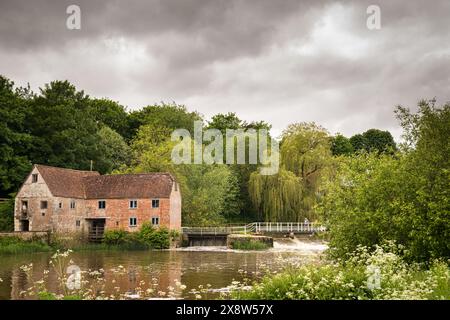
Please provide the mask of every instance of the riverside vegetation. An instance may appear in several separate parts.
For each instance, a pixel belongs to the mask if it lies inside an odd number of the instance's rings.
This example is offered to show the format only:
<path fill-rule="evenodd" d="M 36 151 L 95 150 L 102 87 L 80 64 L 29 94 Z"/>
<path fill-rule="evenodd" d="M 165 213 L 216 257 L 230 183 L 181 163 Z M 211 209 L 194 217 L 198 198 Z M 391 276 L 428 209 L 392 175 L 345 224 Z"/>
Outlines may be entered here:
<path fill-rule="evenodd" d="M 83 241 L 72 240 L 68 241 L 62 241 L 54 236 L 49 244 L 41 239 L 37 239 L 23 240 L 17 237 L 12 236 L 4 237 L 0 237 L 0 254 L 14 254 L 36 252 L 43 252 L 69 249 L 78 251 L 83 250 L 137 250 L 160 249 L 167 249 L 171 246 L 171 241 L 177 241 L 179 237 L 178 231 L 170 231 L 166 228 L 153 228 L 150 223 L 144 223 L 138 232 L 129 232 L 122 230 L 113 230 L 105 232 L 103 241 L 100 243 L 86 243 Z"/>
<path fill-rule="evenodd" d="M 274 276 L 267 276 L 261 281 L 251 286 L 247 283 L 238 284 L 232 287 L 231 297 L 235 299 L 298 299 L 333 300 L 356 299 L 360 300 L 375 299 L 450 299 L 450 270 L 446 261 L 434 260 L 427 266 L 418 263 L 410 264 L 404 262 L 400 248 L 391 243 L 383 246 L 376 246 L 373 251 L 366 247 L 359 247 L 345 259 L 333 261 L 319 265 L 289 266 L 282 272 Z M 378 279 L 374 278 L 374 269 Z M 376 285 L 371 287 L 371 283 Z"/>

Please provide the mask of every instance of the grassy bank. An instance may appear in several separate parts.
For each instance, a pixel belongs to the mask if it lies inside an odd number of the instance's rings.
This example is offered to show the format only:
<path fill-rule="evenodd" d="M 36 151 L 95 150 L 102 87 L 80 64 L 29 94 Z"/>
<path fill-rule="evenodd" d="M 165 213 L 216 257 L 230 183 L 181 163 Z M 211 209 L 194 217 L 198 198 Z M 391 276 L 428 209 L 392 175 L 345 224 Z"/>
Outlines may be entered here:
<path fill-rule="evenodd" d="M 21 239 L 17 237 L 0 237 L 0 254 L 14 254 L 23 253 L 42 252 L 46 252 L 51 251 L 54 249 L 44 242 L 39 240 L 32 240 L 26 241 Z"/>
<path fill-rule="evenodd" d="M 243 288 L 235 288 L 232 292 L 232 298 L 239 299 L 297 299 L 301 300 L 306 299 L 324 300 L 337 299 L 356 299 L 360 300 L 373 299 L 450 299 L 450 269 L 447 262 L 441 261 L 435 261 L 427 266 L 416 264 L 406 264 L 399 255 L 379 247 L 372 254 L 365 249 L 361 249 L 345 262 L 340 261 L 334 263 L 330 262 L 317 266 L 312 265 L 288 268 L 284 271 L 274 276 L 268 276 L 258 283 L 254 283 L 250 290 Z"/>
<path fill-rule="evenodd" d="M 270 248 L 268 245 L 262 242 L 254 240 L 243 240 L 241 241 L 236 241 L 231 244 L 231 248 L 233 249 L 242 250 L 264 250 Z"/>
<path fill-rule="evenodd" d="M 120 230 L 109 231 L 105 232 L 103 243 L 87 243 L 83 240 L 76 237 L 72 239 L 58 238 L 58 235 L 51 238 L 50 245 L 44 241 L 39 239 L 28 240 L 24 240 L 18 237 L 0 237 L 0 254 L 15 254 L 35 252 L 44 252 L 70 249 L 74 251 L 93 251 L 100 250 L 123 251 L 161 249 L 169 249 L 171 241 L 178 237 L 177 233 L 171 232 L 166 228 L 155 229 L 150 226 L 145 224 L 138 232 L 132 233 Z"/>

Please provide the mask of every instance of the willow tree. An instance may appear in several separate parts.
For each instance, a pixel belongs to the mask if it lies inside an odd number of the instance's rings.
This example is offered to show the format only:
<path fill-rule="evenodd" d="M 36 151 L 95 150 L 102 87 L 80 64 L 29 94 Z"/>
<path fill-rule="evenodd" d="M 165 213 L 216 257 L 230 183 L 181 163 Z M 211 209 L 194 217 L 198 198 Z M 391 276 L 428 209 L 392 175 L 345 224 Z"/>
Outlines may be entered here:
<path fill-rule="evenodd" d="M 313 123 L 296 123 L 288 126 L 282 135 L 280 150 L 281 166 L 279 173 L 271 176 L 263 176 L 256 172 L 251 175 L 249 186 L 252 202 L 259 212 L 259 218 L 263 218 L 267 221 L 301 221 L 305 218 L 314 219 L 315 215 L 313 210 L 318 194 L 320 180 L 329 169 L 332 157 L 329 134 L 325 129 Z"/>
<path fill-rule="evenodd" d="M 302 185 L 299 178 L 291 172 L 281 169 L 279 173 L 274 175 L 261 175 L 256 171 L 251 174 L 249 182 L 249 188 L 252 201 L 259 214 L 258 218 L 267 221 L 298 221 L 301 217 Z"/>

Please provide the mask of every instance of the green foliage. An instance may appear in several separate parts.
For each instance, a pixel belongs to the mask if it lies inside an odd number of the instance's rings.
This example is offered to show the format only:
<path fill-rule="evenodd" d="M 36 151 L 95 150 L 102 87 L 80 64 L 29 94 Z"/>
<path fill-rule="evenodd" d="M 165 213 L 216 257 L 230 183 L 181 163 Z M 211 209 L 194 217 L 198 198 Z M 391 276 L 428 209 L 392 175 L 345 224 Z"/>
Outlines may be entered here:
<path fill-rule="evenodd" d="M 379 153 L 386 152 L 390 153 L 396 150 L 396 145 L 394 139 L 389 131 L 384 131 L 376 129 L 370 129 L 361 134 L 356 134 L 350 138 L 350 142 L 354 151 L 358 151 L 363 150 L 370 152 L 375 151 Z"/>
<path fill-rule="evenodd" d="M 236 180 L 228 166 L 224 165 L 180 165 L 176 174 L 180 182 L 183 196 L 183 224 L 192 226 L 215 225 L 223 224 L 225 221 L 223 213 L 226 208 L 227 201 L 235 201 L 238 193 L 238 188 Z"/>
<path fill-rule="evenodd" d="M 353 146 L 349 139 L 344 136 L 340 134 L 335 135 L 337 136 L 332 137 L 331 142 L 331 148 L 332 154 L 336 156 L 341 155 L 351 155 L 354 151 Z"/>
<path fill-rule="evenodd" d="M 254 240 L 246 239 L 247 240 L 242 240 L 234 241 L 231 246 L 232 249 L 241 250 L 264 250 L 269 248 L 269 246 L 263 242 Z"/>
<path fill-rule="evenodd" d="M 192 133 L 194 125 L 194 121 L 203 120 L 199 113 L 195 112 L 189 112 L 184 105 L 178 105 L 174 103 L 170 104 L 163 103 L 159 105 L 153 105 L 147 106 L 140 110 L 136 111 L 132 111 L 129 115 L 129 120 L 130 130 L 132 133 L 132 137 L 136 133 L 142 125 L 154 125 L 171 129 L 171 131 L 177 129 L 186 129 Z"/>
<path fill-rule="evenodd" d="M 128 114 L 125 108 L 118 103 L 107 99 L 92 99 L 89 104 L 89 113 L 98 124 L 104 126 L 108 127 L 118 133 L 123 137 L 128 139 L 132 137 L 129 129 L 128 118 Z"/>
<path fill-rule="evenodd" d="M 239 187 L 236 177 L 227 165 L 174 165 L 171 160 L 171 154 L 175 142 L 170 141 L 171 129 L 155 124 L 149 124 L 141 127 L 132 141 L 133 163 L 123 171 L 136 173 L 145 172 L 169 172 L 175 176 L 181 188 L 182 198 L 182 216 L 184 225 L 209 225 L 220 224 L 224 222 L 224 217 L 234 215 L 241 208 L 235 205 L 239 196 Z"/>
<path fill-rule="evenodd" d="M 270 176 L 263 176 L 256 172 L 251 174 L 249 182 L 249 188 L 252 201 L 259 214 L 259 218 L 263 218 L 267 221 L 301 221 L 307 216 L 310 220 L 315 218 L 313 208 L 317 200 L 321 179 L 326 175 L 331 163 L 330 139 L 325 129 L 313 123 L 301 123 L 291 125 L 283 132 L 280 149 L 281 167 L 278 174 Z"/>
<path fill-rule="evenodd" d="M 301 209 L 302 205 L 303 186 L 300 181 L 300 178 L 291 172 L 280 168 L 279 173 L 274 175 L 261 175 L 256 172 L 252 173 L 249 182 L 249 187 L 252 192 L 251 194 L 253 203 L 262 216 L 257 218 L 264 219 L 264 221 L 300 221 L 306 217 Z"/>
<path fill-rule="evenodd" d="M 365 138 L 366 144 L 366 151 L 391 152 L 396 150 L 396 145 L 392 136 L 389 131 L 383 131 L 376 129 L 370 129 L 363 133 L 363 137 Z"/>
<path fill-rule="evenodd" d="M 353 157 L 343 157 L 338 159 L 336 174 L 324 187 L 326 191 L 318 208 L 330 229 L 330 244 L 335 255 L 340 257 L 353 250 L 360 244 L 370 246 L 391 239 L 405 246 L 407 259 L 422 261 L 428 261 L 433 258 L 450 257 L 450 198 L 449 194 L 450 190 L 450 132 L 447 127 L 450 122 L 450 106 L 446 105 L 440 108 L 426 102 L 420 102 L 418 114 L 411 114 L 408 109 L 399 108 L 397 112 L 408 136 L 411 147 L 393 156 L 362 153 Z"/>
<path fill-rule="evenodd" d="M 104 243 L 108 245 L 119 245 L 125 243 L 128 234 L 126 231 L 122 230 L 107 230 L 104 232 L 103 243 Z"/>
<path fill-rule="evenodd" d="M 288 299 L 305 300 L 361 300 L 374 299 L 379 300 L 392 299 L 411 300 L 424 299 L 439 299 L 448 300 L 450 296 L 450 269 L 446 263 L 435 261 L 431 264 L 429 270 L 418 264 L 408 264 L 403 261 L 400 256 L 386 248 L 378 247 L 370 254 L 367 248 L 359 247 L 357 251 L 349 256 L 349 261 L 316 265 L 290 266 L 283 272 L 274 276 L 266 276 L 260 283 L 256 283 L 249 292 L 236 287 L 232 293 L 232 298 L 243 299 L 252 299 L 283 300 Z M 375 269 L 379 270 L 380 286 L 372 289 L 367 285 L 372 282 L 371 278 Z"/>
<path fill-rule="evenodd" d="M 165 228 L 154 229 L 150 223 L 144 223 L 138 232 L 129 232 L 122 230 L 111 230 L 105 231 L 103 243 L 109 246 L 117 246 L 132 249 L 166 249 L 170 247 L 170 239 L 175 235 Z"/>
<path fill-rule="evenodd" d="M 98 146 L 98 125 L 89 113 L 89 97 L 85 95 L 83 91 L 77 91 L 75 87 L 66 81 L 54 81 L 44 87 L 39 95 L 34 98 L 31 102 L 32 111 L 26 120 L 28 128 L 33 138 L 32 147 L 29 152 L 29 157 L 36 163 L 46 164 L 76 169 L 89 169 L 91 159 L 96 163 L 103 157 Z"/>
<path fill-rule="evenodd" d="M 367 141 L 366 141 L 365 137 L 361 134 L 355 134 L 349 139 L 352 146 L 353 151 L 366 150 Z"/>
<path fill-rule="evenodd" d="M 26 99 L 25 98 L 28 93 L 27 89 L 21 88 L 13 89 L 14 83 L 0 75 L 0 197 L 6 197 L 8 193 L 15 192 L 17 187 L 22 183 L 24 177 L 31 170 L 31 164 L 27 152 L 31 142 L 31 137 L 25 128 L 27 128 L 25 119 L 29 111 Z"/>
<path fill-rule="evenodd" d="M 237 189 L 229 193 L 225 202 L 225 206 L 223 210 L 223 216 L 229 221 L 233 221 L 240 222 L 253 220 L 257 218 L 255 209 L 251 200 L 251 197 L 249 192 L 248 183 L 251 174 L 257 170 L 257 165 L 253 164 L 233 164 L 228 166 L 231 170 L 235 181 L 232 185 L 237 184 Z M 207 124 L 207 129 L 218 129 L 225 135 L 227 129 L 241 129 L 245 130 L 252 129 L 264 129 L 268 131 L 271 129 L 271 125 L 263 121 L 248 122 L 241 120 L 233 111 L 226 114 L 215 114 Z M 223 143 L 223 154 L 224 156 L 223 163 L 226 163 L 226 139 Z M 248 139 L 245 140 L 246 146 L 245 151 L 248 156 Z"/>
<path fill-rule="evenodd" d="M 165 249 L 169 248 L 170 244 L 170 234 L 168 229 L 163 227 L 157 229 L 153 228 L 150 223 L 146 222 L 142 226 L 139 232 L 139 236 L 143 243 L 151 248 L 160 249 Z"/>
<path fill-rule="evenodd" d="M 14 197 L 12 197 L 6 201 L 2 203 L 0 203 L 0 231 L 7 232 L 13 231 L 14 229 Z"/>
<path fill-rule="evenodd" d="M 43 242 L 38 240 L 34 240 L 26 241 L 17 237 L 0 237 L 0 254 L 17 254 L 22 253 L 43 252 L 50 251 L 53 249 Z"/>
<path fill-rule="evenodd" d="M 99 171 L 108 173 L 117 170 L 123 166 L 128 165 L 131 160 L 131 151 L 128 145 L 120 134 L 108 127 L 104 125 L 98 132 L 98 142 L 99 146 L 102 156 L 95 165 L 95 168 Z"/>

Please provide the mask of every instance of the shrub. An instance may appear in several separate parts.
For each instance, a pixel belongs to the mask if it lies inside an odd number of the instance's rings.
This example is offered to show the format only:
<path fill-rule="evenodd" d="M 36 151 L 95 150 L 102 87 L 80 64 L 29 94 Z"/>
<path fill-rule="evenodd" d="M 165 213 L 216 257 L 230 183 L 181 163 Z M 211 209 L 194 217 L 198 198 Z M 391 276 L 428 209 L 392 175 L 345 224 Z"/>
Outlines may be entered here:
<path fill-rule="evenodd" d="M 139 232 L 139 237 L 144 244 L 151 248 L 161 249 L 165 249 L 170 247 L 170 233 L 168 229 L 163 227 L 156 229 L 152 227 L 149 223 L 144 223 L 141 228 Z"/>
<path fill-rule="evenodd" d="M 106 231 L 104 236 L 103 243 L 109 246 L 117 246 L 126 249 L 146 249 L 150 248 L 155 249 L 165 249 L 170 247 L 170 238 L 172 234 L 168 229 L 163 227 L 158 229 L 153 228 L 150 223 L 144 223 L 138 232 L 129 232 L 122 230 L 114 230 Z"/>
<path fill-rule="evenodd" d="M 126 231 L 122 230 L 106 230 L 104 234 L 103 242 L 106 244 L 111 245 L 119 245 L 125 243 L 128 234 Z"/>

